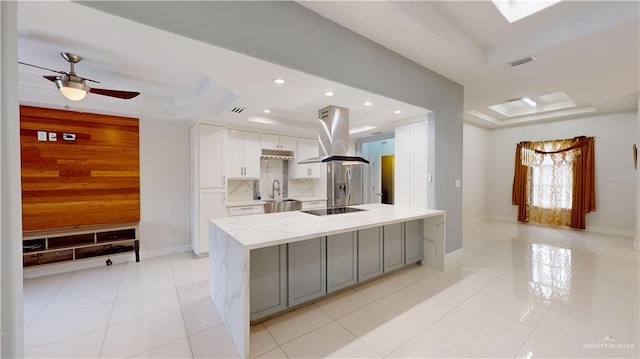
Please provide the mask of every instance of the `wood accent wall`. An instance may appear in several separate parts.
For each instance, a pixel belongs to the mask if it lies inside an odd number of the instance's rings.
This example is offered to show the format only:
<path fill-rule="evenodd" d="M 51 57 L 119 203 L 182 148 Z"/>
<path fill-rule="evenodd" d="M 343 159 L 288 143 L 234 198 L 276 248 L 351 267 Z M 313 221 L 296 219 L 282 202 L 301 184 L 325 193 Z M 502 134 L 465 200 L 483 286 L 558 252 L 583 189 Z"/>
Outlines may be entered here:
<path fill-rule="evenodd" d="M 139 120 L 134 118 L 111 116 L 25 106 L 20 106 L 21 175 L 22 181 L 22 218 L 24 231 L 53 229 L 92 225 L 140 222 L 139 144 Z M 37 131 L 56 132 L 57 141 L 38 141 Z M 76 141 L 65 141 L 62 133 L 72 133 L 76 135 Z"/>

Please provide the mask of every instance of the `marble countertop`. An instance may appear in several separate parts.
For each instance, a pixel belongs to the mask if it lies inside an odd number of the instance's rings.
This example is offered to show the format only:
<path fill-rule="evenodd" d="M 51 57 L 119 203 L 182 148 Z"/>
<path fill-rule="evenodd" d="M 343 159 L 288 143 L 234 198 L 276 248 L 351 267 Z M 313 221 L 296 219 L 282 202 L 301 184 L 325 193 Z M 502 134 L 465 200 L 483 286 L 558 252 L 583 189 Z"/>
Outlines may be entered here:
<path fill-rule="evenodd" d="M 318 216 L 297 211 L 254 215 L 212 219 L 211 222 L 235 239 L 248 249 L 253 249 L 293 242 L 350 231 L 374 227 L 444 214 L 445 212 L 441 210 L 411 208 L 407 207 L 381 204 L 365 204 L 351 207 L 365 209 L 365 211 L 325 216 Z"/>
<path fill-rule="evenodd" d="M 227 201 L 225 204 L 226 207 L 236 207 L 245 206 L 258 205 L 262 205 L 266 203 L 265 201 L 261 200 L 241 200 L 239 201 Z"/>
<path fill-rule="evenodd" d="M 295 196 L 291 198 L 293 199 L 304 202 L 313 201 L 325 201 L 328 199 L 325 197 L 295 197 Z"/>

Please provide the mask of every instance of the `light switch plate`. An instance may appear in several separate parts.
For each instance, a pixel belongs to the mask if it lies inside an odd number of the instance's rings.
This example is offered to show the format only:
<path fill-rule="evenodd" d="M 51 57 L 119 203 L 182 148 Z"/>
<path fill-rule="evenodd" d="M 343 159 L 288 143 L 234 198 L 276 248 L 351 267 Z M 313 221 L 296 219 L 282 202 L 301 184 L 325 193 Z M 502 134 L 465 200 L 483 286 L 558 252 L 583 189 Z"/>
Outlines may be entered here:
<path fill-rule="evenodd" d="M 461 186 L 461 181 L 460 179 L 456 179 L 455 182 L 455 186 L 456 188 L 460 188 Z"/>
<path fill-rule="evenodd" d="M 57 141 L 57 133 L 53 132 L 49 132 L 48 135 L 48 140 L 51 141 Z"/>
<path fill-rule="evenodd" d="M 37 131 L 37 137 L 38 141 L 47 141 L 47 132 L 45 131 Z"/>

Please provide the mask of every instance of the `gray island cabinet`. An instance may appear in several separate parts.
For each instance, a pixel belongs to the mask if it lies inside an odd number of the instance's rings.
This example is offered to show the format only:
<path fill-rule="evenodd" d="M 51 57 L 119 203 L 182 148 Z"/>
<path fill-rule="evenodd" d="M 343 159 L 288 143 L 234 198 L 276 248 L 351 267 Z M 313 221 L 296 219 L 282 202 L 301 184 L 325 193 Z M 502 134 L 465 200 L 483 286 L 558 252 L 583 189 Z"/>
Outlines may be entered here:
<path fill-rule="evenodd" d="M 288 244 L 288 273 L 287 271 L 289 293 L 288 297 L 289 301 L 289 306 L 294 306 L 317 298 L 326 295 L 327 291 L 326 278 L 326 238 L 322 237 L 292 243 Z M 252 271 L 259 270 L 259 268 L 252 268 Z"/>
<path fill-rule="evenodd" d="M 212 220 L 210 226 L 210 271 L 209 294 L 240 356 L 247 359 L 250 354 L 250 324 L 320 299 L 324 296 L 362 283 L 412 264 L 421 263 L 443 269 L 445 235 L 444 230 L 445 212 L 379 204 L 353 206 L 366 211 L 329 216 L 316 216 L 301 212 L 288 212 L 260 215 L 220 218 Z"/>

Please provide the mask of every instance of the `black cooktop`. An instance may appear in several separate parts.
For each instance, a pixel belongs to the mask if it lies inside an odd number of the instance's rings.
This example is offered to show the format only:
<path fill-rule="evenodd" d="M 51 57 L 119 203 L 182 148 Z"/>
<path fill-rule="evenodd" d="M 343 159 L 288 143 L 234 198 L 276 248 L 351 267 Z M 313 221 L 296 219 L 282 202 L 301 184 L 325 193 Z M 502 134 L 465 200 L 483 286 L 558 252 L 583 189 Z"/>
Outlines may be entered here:
<path fill-rule="evenodd" d="M 332 208 L 328 208 L 312 210 L 308 210 L 302 211 L 302 212 L 314 215 L 321 216 L 331 215 L 338 214 L 349 213 L 362 211 L 366 211 L 367 210 L 350 207 L 334 207 Z"/>

